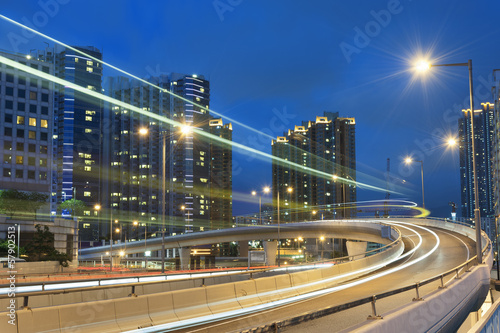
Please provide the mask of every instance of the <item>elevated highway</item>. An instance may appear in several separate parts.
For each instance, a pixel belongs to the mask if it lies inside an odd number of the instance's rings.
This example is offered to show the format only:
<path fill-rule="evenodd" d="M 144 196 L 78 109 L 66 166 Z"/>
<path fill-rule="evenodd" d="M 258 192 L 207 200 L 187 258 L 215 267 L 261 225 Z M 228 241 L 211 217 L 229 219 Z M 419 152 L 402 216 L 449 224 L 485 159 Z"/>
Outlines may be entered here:
<path fill-rule="evenodd" d="M 299 231 L 303 238 L 325 235 L 329 237 L 355 239 L 389 244 L 392 240 L 381 237 L 380 221 L 400 231 L 404 248 L 397 256 L 389 256 L 366 271 L 355 262 L 346 266 L 351 273 L 349 278 L 338 279 L 347 272 L 337 267 L 297 273 L 284 272 L 281 276 L 236 282 L 218 286 L 204 286 L 136 297 L 128 300 L 100 301 L 83 304 L 18 311 L 18 316 L 27 328 L 44 311 L 51 311 L 52 318 L 58 318 L 60 331 L 71 330 L 100 329 L 105 325 L 109 331 L 164 332 L 170 331 L 189 332 L 224 332 L 252 330 L 273 331 L 280 325 L 299 324 L 309 318 L 315 318 L 327 313 L 334 313 L 300 327 L 300 331 L 338 331 L 357 325 L 356 330 L 388 332 L 405 331 L 435 331 L 456 329 L 464 318 L 484 300 L 489 286 L 489 272 L 492 260 L 490 243 L 485 234 L 482 239 L 485 263 L 474 266 L 475 246 L 474 228 L 440 221 L 419 219 L 377 220 L 371 221 L 341 221 L 306 223 L 281 226 L 282 239 L 296 237 Z M 243 228 L 186 235 L 168 239 L 167 248 L 206 244 L 215 240 L 218 242 L 276 238 L 276 226 L 260 228 Z M 67 314 L 88 313 L 94 313 L 93 320 L 75 317 L 68 321 Z M 99 256 L 106 247 L 84 251 L 89 258 Z M 157 239 L 148 246 L 150 250 L 161 248 L 161 240 Z M 126 312 L 121 304 L 126 301 L 135 311 Z M 383 298 L 369 304 L 362 300 L 371 299 L 373 295 Z M 383 319 L 365 320 L 370 312 L 375 319 L 381 314 Z M 106 309 L 106 320 L 95 308 Z M 342 312 L 336 312 L 360 304 L 365 304 Z M 144 251 L 143 244 L 138 246 L 137 251 Z M 133 247 L 128 243 L 127 252 Z M 133 326 L 142 328 L 134 331 Z M 161 299 L 160 305 L 156 297 Z"/>

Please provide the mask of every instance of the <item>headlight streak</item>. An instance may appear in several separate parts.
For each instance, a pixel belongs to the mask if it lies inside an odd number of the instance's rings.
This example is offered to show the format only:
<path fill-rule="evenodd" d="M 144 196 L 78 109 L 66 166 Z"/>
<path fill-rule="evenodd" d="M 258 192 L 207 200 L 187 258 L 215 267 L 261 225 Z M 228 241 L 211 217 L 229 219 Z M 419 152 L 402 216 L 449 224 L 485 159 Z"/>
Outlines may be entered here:
<path fill-rule="evenodd" d="M 422 244 L 422 237 L 419 233 L 412 229 L 401 224 L 410 225 L 422 229 L 432 234 L 436 240 L 435 246 L 428 252 L 418 258 L 398 266 L 365 278 L 337 286 L 312 292 L 305 294 L 250 307 L 248 308 L 195 318 L 141 329 L 128 331 L 126 332 L 166 332 L 182 328 L 187 328 L 219 321 L 238 317 L 259 312 L 281 306 L 290 304 L 342 290 L 350 288 L 393 273 L 406 268 L 423 260 L 435 252 L 439 246 L 440 242 L 439 236 L 434 232 L 427 228 L 409 223 L 393 221 L 384 221 L 388 224 L 396 224 L 417 234 L 419 238 L 419 242 L 417 246 L 403 255 L 378 266 L 383 267 L 393 262 L 401 259 L 414 253 Z M 312 285 L 334 280 L 334 277 L 326 280 L 321 280 L 307 285 Z M 366 271 L 366 269 L 350 273 L 353 274 Z M 288 288 L 281 291 L 286 291 Z"/>
<path fill-rule="evenodd" d="M 25 72 L 53 82 L 58 84 L 75 90 L 90 96 L 110 103 L 125 108 L 130 111 L 155 119 L 163 123 L 166 123 L 176 127 L 181 127 L 183 124 L 163 116 L 144 110 L 132 105 L 94 91 L 88 89 L 70 82 L 19 63 L 10 59 L 0 56 L 0 62 Z M 199 135 L 204 137 L 241 150 L 253 153 L 262 159 L 269 160 L 273 160 L 282 163 L 302 172 L 306 173 L 327 179 L 331 179 L 331 174 L 298 164 L 272 155 L 236 142 L 222 138 L 204 131 L 193 128 L 193 132 L 195 132 Z M 389 190 L 371 185 L 357 182 L 358 185 L 361 185 L 365 188 L 380 192 L 386 192 Z M 392 193 L 400 194 L 394 191 L 388 191 Z"/>

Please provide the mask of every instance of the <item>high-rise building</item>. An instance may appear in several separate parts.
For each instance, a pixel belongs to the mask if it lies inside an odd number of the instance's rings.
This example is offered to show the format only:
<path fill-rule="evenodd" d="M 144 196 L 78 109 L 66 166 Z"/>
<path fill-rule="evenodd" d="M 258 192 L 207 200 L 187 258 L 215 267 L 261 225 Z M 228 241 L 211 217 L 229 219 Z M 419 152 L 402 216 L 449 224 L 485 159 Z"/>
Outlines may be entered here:
<path fill-rule="evenodd" d="M 491 152 L 492 156 L 492 185 L 493 207 L 494 214 L 498 224 L 498 219 L 500 215 L 500 70 L 493 70 L 493 83 L 492 92 L 494 104 L 493 131 L 493 148 Z"/>
<path fill-rule="evenodd" d="M 165 197 L 166 233 L 171 235 L 182 233 L 228 227 L 231 225 L 231 183 L 231 147 L 200 135 L 195 131 L 202 131 L 230 141 L 232 137 L 232 129 L 231 124 L 224 125 L 221 119 L 212 119 L 207 111 L 196 105 L 209 106 L 209 82 L 202 77 L 194 75 L 171 74 L 148 78 L 149 82 L 182 97 L 182 99 L 143 82 L 133 81 L 123 77 L 109 79 L 105 89 L 110 96 L 121 101 L 177 122 L 182 125 L 174 126 L 142 114 L 136 113 L 122 107 L 105 103 L 106 118 L 111 123 L 108 144 L 105 145 L 105 165 L 109 165 L 109 171 L 105 177 L 104 188 L 110 197 L 107 206 L 113 207 L 113 217 L 127 226 L 128 233 L 135 232 L 132 227 L 134 220 L 147 231 L 149 238 L 162 228 L 162 179 L 163 162 L 166 170 Z M 141 129 L 147 129 L 147 135 L 140 135 Z M 165 155 L 163 155 L 163 140 L 165 136 Z"/>
<path fill-rule="evenodd" d="M 338 113 L 325 112 L 323 116 L 318 116 L 315 121 L 306 121 L 276 139 L 272 141 L 272 155 L 282 160 L 273 160 L 273 204 L 276 209 L 278 194 L 280 199 L 280 219 L 284 222 L 302 221 L 312 218 L 313 212 L 318 212 L 325 218 L 335 218 L 350 217 L 355 215 L 355 209 L 346 207 L 346 203 L 356 201 L 356 189 L 355 122 L 354 118 L 341 118 Z"/>
<path fill-rule="evenodd" d="M 80 230 L 80 236 L 82 240 L 97 240 L 101 237 L 99 218 L 100 211 L 93 209 L 97 205 L 101 205 L 100 199 L 102 154 L 102 102 L 98 99 L 65 86 L 56 85 L 54 100 L 54 129 L 54 157 L 56 165 L 56 171 L 53 176 L 53 194 L 57 203 L 74 198 L 83 201 L 88 208 L 84 211 L 84 216 L 88 217 Z M 100 63 L 90 58 L 68 48 L 61 48 L 57 47 L 53 50 L 48 49 L 38 53 L 48 60 L 53 60 L 57 77 L 94 91 L 102 92 L 102 67 Z M 95 58 L 102 60 L 102 53 L 94 47 L 75 47 L 75 48 Z"/>
<path fill-rule="evenodd" d="M 494 213 L 493 204 L 493 175 L 492 164 L 494 132 L 494 105 L 489 103 L 481 103 L 482 109 L 474 111 L 474 129 L 476 160 L 476 165 L 479 196 L 479 206 L 481 217 L 493 217 Z M 475 201 L 474 186 L 474 177 L 472 159 L 472 146 L 471 123 L 470 110 L 463 110 L 466 115 L 458 120 L 459 134 L 459 142 L 461 193 L 461 203 L 462 217 L 470 218 L 474 218 Z"/>
<path fill-rule="evenodd" d="M 50 196 L 51 190 L 52 163 L 53 95 L 52 83 L 2 63 L 0 67 L 0 146 L 3 151 L 0 178 L 0 189 L 12 189 L 24 191 L 36 191 Z M 38 59 L 29 55 L 0 52 L 2 56 L 48 74 L 53 74 L 54 68 L 52 64 Z M 42 211 L 46 218 L 50 213 L 49 204 Z"/>
<path fill-rule="evenodd" d="M 211 229 L 219 229 L 230 228 L 232 224 L 232 149 L 231 145 L 224 143 L 212 141 L 210 147 L 210 211 Z M 232 124 L 223 124 L 223 120 L 219 118 L 210 120 L 210 133 L 213 135 L 232 142 Z"/>

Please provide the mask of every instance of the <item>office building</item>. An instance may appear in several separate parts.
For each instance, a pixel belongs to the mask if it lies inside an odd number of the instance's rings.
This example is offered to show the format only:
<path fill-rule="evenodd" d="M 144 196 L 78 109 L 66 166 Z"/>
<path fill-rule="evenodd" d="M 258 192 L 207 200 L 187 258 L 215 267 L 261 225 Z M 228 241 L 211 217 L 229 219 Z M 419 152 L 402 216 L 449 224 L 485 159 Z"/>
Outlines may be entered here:
<path fill-rule="evenodd" d="M 476 159 L 476 165 L 479 196 L 479 206 L 481 217 L 493 217 L 494 213 L 493 205 L 493 174 L 492 165 L 494 130 L 494 104 L 486 103 L 481 103 L 481 110 L 474 110 L 474 128 Z M 461 186 L 461 203 L 462 217 L 474 219 L 475 200 L 474 189 L 474 177 L 472 159 L 472 146 L 470 110 L 464 110 L 464 117 L 460 118 L 458 122 L 459 132 L 460 176 Z"/>
<path fill-rule="evenodd" d="M 500 69 L 498 69 L 493 71 L 493 80 L 492 95 L 494 103 L 493 129 L 492 152 L 491 150 L 492 158 L 492 185 L 493 207 L 494 216 L 498 225 L 500 214 Z"/>
<path fill-rule="evenodd" d="M 163 162 L 166 170 L 165 196 L 166 234 L 170 235 L 221 228 L 231 227 L 231 188 L 231 147 L 200 135 L 193 130 L 202 131 L 230 141 L 232 137 L 232 124 L 223 124 L 222 120 L 211 118 L 207 111 L 196 105 L 202 105 L 208 108 L 210 95 L 209 84 L 202 76 L 177 74 L 176 73 L 147 79 L 154 85 L 182 97 L 181 99 L 145 83 L 120 77 L 108 79 L 105 90 L 109 96 L 139 108 L 178 122 L 178 127 L 116 105 L 105 103 L 105 112 L 110 124 L 109 140 L 104 148 L 105 163 L 109 168 L 103 184 L 110 196 L 102 200 L 110 203 L 105 205 L 113 208 L 113 218 L 126 227 L 130 238 L 143 238 L 145 231 L 149 237 L 159 236 L 162 224 L 162 178 Z M 163 139 L 165 135 L 165 155 L 163 155 Z M 139 226 L 139 230 L 133 227 L 135 220 Z"/>
<path fill-rule="evenodd" d="M 52 83 L 2 63 L 0 67 L 0 146 L 3 151 L 0 178 L 0 189 L 10 189 L 39 192 L 50 196 L 51 190 L 52 149 L 53 111 L 53 94 Z M 44 73 L 53 74 L 54 68 L 52 64 L 37 59 L 25 54 L 19 54 L 0 52 L 2 56 L 18 62 Z M 39 211 L 37 218 L 48 218 L 50 211 L 49 203 Z"/>
<path fill-rule="evenodd" d="M 282 160 L 273 160 L 273 204 L 276 211 L 278 192 L 280 200 L 280 218 L 282 222 L 304 221 L 313 218 L 313 212 L 319 213 L 325 218 L 335 218 L 350 217 L 355 215 L 355 209 L 350 208 L 346 203 L 356 201 L 356 189 L 355 122 L 354 118 L 341 118 L 338 113 L 325 112 L 323 116 L 317 116 L 315 121 L 305 121 L 283 135 L 272 141 L 272 155 Z"/>
<path fill-rule="evenodd" d="M 83 212 L 86 222 L 81 225 L 80 234 L 81 240 L 98 240 L 102 235 L 100 231 L 100 211 L 93 208 L 97 205 L 101 205 L 100 194 L 101 189 L 102 141 L 101 135 L 102 127 L 102 102 L 98 99 L 65 86 L 56 85 L 54 93 L 54 157 L 56 168 L 53 177 L 53 189 L 54 201 L 58 204 L 73 197 L 84 202 L 88 208 Z M 60 48 L 56 46 L 54 50 L 48 49 L 43 52 L 39 51 L 37 57 L 53 60 L 56 76 L 60 78 L 86 88 L 93 91 L 102 92 L 102 67 L 100 63 L 75 51 L 65 48 Z M 75 48 L 102 61 L 102 53 L 94 47 L 75 47 Z"/>

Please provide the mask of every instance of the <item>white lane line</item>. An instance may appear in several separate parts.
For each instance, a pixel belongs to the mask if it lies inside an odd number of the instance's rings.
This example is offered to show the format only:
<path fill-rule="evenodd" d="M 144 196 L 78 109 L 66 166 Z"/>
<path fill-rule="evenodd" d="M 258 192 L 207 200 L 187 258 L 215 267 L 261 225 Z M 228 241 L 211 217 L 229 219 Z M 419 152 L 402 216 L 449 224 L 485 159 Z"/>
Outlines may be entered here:
<path fill-rule="evenodd" d="M 263 311 L 280 306 L 297 304 L 297 302 L 309 299 L 356 286 L 398 271 L 408 267 L 425 259 L 437 250 L 440 244 L 440 240 L 437 234 L 431 230 L 424 227 L 403 222 L 392 221 L 386 224 L 398 224 L 399 226 L 412 231 L 419 236 L 420 241 L 416 248 L 399 257 L 385 264 L 385 265 L 410 255 L 416 251 L 422 243 L 422 238 L 419 233 L 412 229 L 403 225 L 410 225 L 428 232 L 434 236 L 436 240 L 435 246 L 429 251 L 418 258 L 404 264 L 359 280 L 354 281 L 341 285 L 325 289 L 315 291 L 305 294 L 288 298 L 246 308 L 244 309 L 234 310 L 222 313 L 169 323 L 151 327 L 128 331 L 129 332 L 166 332 L 182 328 L 188 328 L 197 326 L 203 323 L 208 324 L 222 320 L 234 318 L 235 319 L 225 323 L 241 320 L 241 315 L 261 315 Z M 217 326 L 222 324 L 215 324 Z"/>

